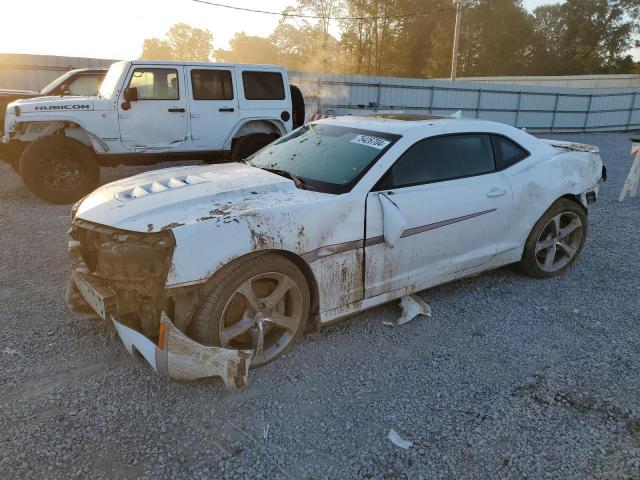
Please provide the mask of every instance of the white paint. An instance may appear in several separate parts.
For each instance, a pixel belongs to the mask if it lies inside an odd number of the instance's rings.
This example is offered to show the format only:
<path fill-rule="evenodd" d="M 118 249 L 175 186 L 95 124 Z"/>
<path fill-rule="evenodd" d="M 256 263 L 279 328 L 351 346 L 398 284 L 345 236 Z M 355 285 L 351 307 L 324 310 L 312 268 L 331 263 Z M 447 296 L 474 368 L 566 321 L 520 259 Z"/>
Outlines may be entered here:
<path fill-rule="evenodd" d="M 230 151 L 233 139 L 252 133 L 286 133 L 292 131 L 292 120 L 282 121 L 282 112 L 292 112 L 292 107 L 287 72 L 280 66 L 191 62 L 142 61 L 116 62 L 108 73 L 102 88 L 111 83 L 113 77 L 113 90 L 102 91 L 103 97 L 47 97 L 19 100 L 8 105 L 2 141 L 17 140 L 29 142 L 52 133 L 50 128 L 35 136 L 29 126 L 28 135 L 17 134 L 20 123 L 45 122 L 38 125 L 60 126 L 60 122 L 73 122 L 87 132 L 86 139 L 93 135 L 105 144 L 107 148 L 95 148 L 95 141 L 84 142 L 98 154 L 120 154 L 135 153 L 152 156 L 163 153 L 210 152 Z M 162 68 L 176 70 L 179 98 L 175 100 L 145 100 L 141 98 L 127 105 L 124 98 L 124 90 L 129 84 L 136 68 Z M 191 75 L 193 69 L 203 70 L 228 71 L 232 78 L 234 98 L 229 101 L 194 100 Z M 246 100 L 242 78 L 243 71 L 273 72 L 282 75 L 285 97 L 281 100 Z M 16 116 L 14 110 L 16 106 L 20 108 L 20 115 Z"/>
<path fill-rule="evenodd" d="M 502 124 L 465 119 L 410 122 L 363 118 L 338 118 L 320 121 L 329 124 L 403 135 L 347 194 L 335 195 L 297 189 L 293 181 L 241 163 L 183 167 L 149 172 L 103 186 L 81 202 L 77 210 L 77 218 L 126 230 L 141 232 L 171 229 L 177 243 L 166 288 L 198 284 L 206 281 L 221 267 L 242 256 L 262 250 L 279 250 L 307 259 L 318 286 L 321 322 L 328 322 L 445 282 L 472 275 L 518 261 L 532 227 L 553 202 L 564 195 L 576 195 L 586 204 L 586 192 L 597 192 L 601 179 L 602 163 L 597 153 L 556 148 L 526 133 Z M 363 247 L 364 242 L 384 238 L 385 222 L 378 193 L 371 190 L 401 154 L 417 141 L 432 136 L 456 132 L 488 132 L 510 137 L 532 153 L 530 157 L 503 171 L 462 179 L 396 189 L 390 197 L 408 223 L 392 249 L 382 241 Z M 152 188 L 156 185 L 168 186 L 171 179 L 198 179 L 175 188 Z M 457 218 L 465 219 L 408 235 L 413 228 L 442 223 Z M 133 198 L 130 193 L 140 188 L 148 193 Z M 366 247 L 366 266 L 362 261 Z M 338 248 L 346 243 L 349 249 Z"/>

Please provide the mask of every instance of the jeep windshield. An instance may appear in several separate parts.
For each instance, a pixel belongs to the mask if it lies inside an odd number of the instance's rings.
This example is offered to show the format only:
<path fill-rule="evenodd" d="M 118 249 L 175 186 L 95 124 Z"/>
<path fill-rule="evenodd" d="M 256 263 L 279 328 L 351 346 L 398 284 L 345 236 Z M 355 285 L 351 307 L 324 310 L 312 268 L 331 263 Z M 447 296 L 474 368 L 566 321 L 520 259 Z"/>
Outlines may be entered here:
<path fill-rule="evenodd" d="M 99 91 L 99 95 L 104 98 L 110 98 L 113 94 L 116 86 L 122 75 L 126 62 L 120 61 L 122 62 L 117 62 L 111 65 L 100 87 Z"/>
<path fill-rule="evenodd" d="M 293 179 L 299 188 L 337 194 L 349 192 L 371 166 L 401 137 L 391 134 L 326 124 L 311 124 L 302 127 L 274 142 L 256 153 L 247 160 L 247 164 Z"/>

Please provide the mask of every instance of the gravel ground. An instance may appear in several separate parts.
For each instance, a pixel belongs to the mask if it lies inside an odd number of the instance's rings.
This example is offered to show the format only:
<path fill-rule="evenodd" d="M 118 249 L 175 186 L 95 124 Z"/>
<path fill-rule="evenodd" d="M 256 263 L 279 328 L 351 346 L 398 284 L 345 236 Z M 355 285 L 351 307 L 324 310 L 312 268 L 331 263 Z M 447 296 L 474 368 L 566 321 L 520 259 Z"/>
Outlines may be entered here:
<path fill-rule="evenodd" d="M 81 320 L 68 313 L 63 297 L 68 274 L 66 250 L 69 208 L 47 205 L 32 197 L 5 163 L 0 166 L 1 289 L 0 294 L 0 478 L 245 478 L 249 479 L 446 478 L 640 478 L 640 254 L 640 199 L 615 202 L 631 163 L 629 135 L 617 134 L 555 135 L 553 137 L 600 145 L 610 178 L 592 212 L 589 242 L 575 268 L 560 278 L 536 282 L 508 267 L 421 293 L 434 311 L 432 319 L 418 319 L 398 329 L 381 324 L 396 318 L 400 310 L 396 303 L 362 313 L 334 327 L 307 335 L 299 346 L 282 359 L 250 373 L 250 385 L 240 392 L 229 392 L 216 380 L 188 383 L 163 380 L 146 366 L 131 360 L 110 326 L 98 320 Z M 401 450 L 386 439 L 390 427 L 414 443 L 410 450 Z M 137 167 L 103 169 L 104 182 L 142 171 Z"/>

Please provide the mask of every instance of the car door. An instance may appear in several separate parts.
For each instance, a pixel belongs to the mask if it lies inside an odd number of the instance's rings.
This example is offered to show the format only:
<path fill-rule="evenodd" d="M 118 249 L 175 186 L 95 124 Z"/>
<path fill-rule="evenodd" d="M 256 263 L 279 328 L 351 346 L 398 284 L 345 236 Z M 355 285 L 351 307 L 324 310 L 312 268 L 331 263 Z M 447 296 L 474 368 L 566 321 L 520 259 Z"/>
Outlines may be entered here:
<path fill-rule="evenodd" d="M 118 114 L 121 139 L 124 146 L 136 150 L 151 149 L 164 150 L 180 150 L 184 145 L 187 138 L 187 104 L 184 85 L 184 71 L 182 66 L 159 66 L 146 65 L 133 67 L 125 84 L 126 88 L 137 89 L 137 101 L 126 102 L 124 98 L 124 88 L 118 103 Z"/>
<path fill-rule="evenodd" d="M 191 137 L 196 146 L 214 150 L 222 149 L 237 123 L 239 116 L 235 82 L 234 67 L 207 67 L 188 67 L 188 76 L 191 88 L 189 88 Z"/>
<path fill-rule="evenodd" d="M 512 200 L 511 187 L 503 173 L 496 171 L 491 136 L 484 134 L 460 134 L 426 139 L 415 144 L 400 157 L 367 197 L 365 256 L 365 296 L 369 297 L 411 286 L 418 290 L 437 283 L 447 275 L 486 263 L 498 252 L 498 245 L 506 227 Z M 389 238 L 394 228 L 398 238 Z"/>

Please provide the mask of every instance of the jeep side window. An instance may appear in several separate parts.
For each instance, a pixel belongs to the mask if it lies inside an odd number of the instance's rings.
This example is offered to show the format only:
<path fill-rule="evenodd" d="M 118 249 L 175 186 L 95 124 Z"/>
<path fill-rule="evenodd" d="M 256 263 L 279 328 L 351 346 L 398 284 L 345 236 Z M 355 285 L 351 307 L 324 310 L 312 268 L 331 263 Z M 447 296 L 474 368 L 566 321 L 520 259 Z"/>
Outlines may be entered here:
<path fill-rule="evenodd" d="M 232 100 L 234 97 L 231 71 L 227 70 L 191 70 L 191 76 L 193 95 L 193 100 Z"/>
<path fill-rule="evenodd" d="M 281 73 L 277 72 L 246 71 L 242 72 L 245 99 L 250 100 L 285 100 L 284 80 Z"/>
<path fill-rule="evenodd" d="M 136 68 L 133 73 L 128 86 L 137 88 L 139 100 L 179 100 L 179 87 L 177 70 L 173 69 L 147 68 Z"/>

